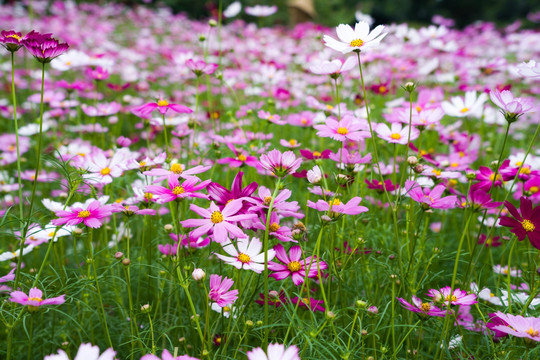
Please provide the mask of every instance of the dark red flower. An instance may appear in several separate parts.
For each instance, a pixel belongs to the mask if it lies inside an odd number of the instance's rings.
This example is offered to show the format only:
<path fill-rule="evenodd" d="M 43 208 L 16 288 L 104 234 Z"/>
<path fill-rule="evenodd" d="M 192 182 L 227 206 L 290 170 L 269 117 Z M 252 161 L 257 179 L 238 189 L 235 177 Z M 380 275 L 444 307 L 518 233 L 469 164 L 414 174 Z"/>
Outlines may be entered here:
<path fill-rule="evenodd" d="M 500 225 L 502 226 L 511 227 L 510 231 L 516 235 L 520 241 L 521 241 L 528 237 L 532 245 L 536 248 L 540 250 L 540 207 L 533 208 L 532 201 L 525 197 L 520 197 L 520 213 L 514 205 L 507 201 L 505 201 L 505 206 L 513 217 L 505 216 L 500 217 Z"/>

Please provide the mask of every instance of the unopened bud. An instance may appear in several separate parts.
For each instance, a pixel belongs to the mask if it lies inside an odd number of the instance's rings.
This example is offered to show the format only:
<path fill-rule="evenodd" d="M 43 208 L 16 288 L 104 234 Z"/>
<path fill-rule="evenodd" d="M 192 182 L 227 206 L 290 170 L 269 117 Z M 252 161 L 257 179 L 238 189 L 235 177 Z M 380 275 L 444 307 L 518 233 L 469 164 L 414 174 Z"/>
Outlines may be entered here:
<path fill-rule="evenodd" d="M 417 164 L 419 165 L 416 165 L 413 169 L 415 173 L 422 173 L 424 170 L 424 166 L 421 164 Z"/>
<path fill-rule="evenodd" d="M 122 263 L 125 267 L 126 266 L 130 265 L 130 261 L 131 262 L 129 258 L 124 258 L 123 260 L 122 258 Z"/>
<path fill-rule="evenodd" d="M 208 22 L 209 26 L 212 27 L 216 27 L 218 25 L 216 21 L 214 19 L 210 19 Z"/>
<path fill-rule="evenodd" d="M 466 178 L 469 180 L 475 180 L 476 178 L 476 173 L 474 172 L 467 172 L 466 174 Z"/>
<path fill-rule="evenodd" d="M 171 224 L 166 224 L 165 226 L 164 224 L 164 229 L 167 233 L 171 233 L 174 229 L 174 226 Z"/>
<path fill-rule="evenodd" d="M 367 311 L 368 311 L 369 314 L 373 315 L 377 315 L 378 313 L 378 308 L 375 306 L 370 306 Z"/>
<path fill-rule="evenodd" d="M 407 159 L 407 163 L 411 166 L 416 166 L 418 163 L 418 158 L 415 156 L 409 156 Z"/>
<path fill-rule="evenodd" d="M 256 322 L 256 325 L 259 327 L 263 325 L 263 321 L 260 320 Z"/>
<path fill-rule="evenodd" d="M 331 311 L 326 311 L 325 315 L 326 319 L 333 321 L 336 317 L 335 313 Z"/>
<path fill-rule="evenodd" d="M 368 305 L 367 304 L 365 301 L 361 300 L 357 300 L 356 302 L 356 306 L 360 308 L 364 308 Z"/>
<path fill-rule="evenodd" d="M 122 259 L 124 255 L 122 252 L 116 252 L 114 256 L 116 259 Z"/>
<path fill-rule="evenodd" d="M 74 235 L 78 235 L 77 236 L 82 234 L 83 232 L 84 231 L 80 228 L 74 228 L 72 232 Z"/>
<path fill-rule="evenodd" d="M 406 82 L 402 87 L 404 90 L 410 93 L 411 93 L 415 90 L 416 86 L 417 85 L 413 82 Z"/>
<path fill-rule="evenodd" d="M 195 281 L 199 281 L 204 279 L 206 275 L 206 274 L 203 269 L 197 268 L 195 269 L 194 269 L 192 273 L 192 277 Z"/>
<path fill-rule="evenodd" d="M 245 323 L 246 327 L 249 327 L 250 328 L 254 326 L 254 324 L 252 320 L 247 320 Z"/>
<path fill-rule="evenodd" d="M 151 310 L 151 305 L 149 304 L 145 304 L 141 306 L 141 312 L 145 313 L 149 313 Z"/>

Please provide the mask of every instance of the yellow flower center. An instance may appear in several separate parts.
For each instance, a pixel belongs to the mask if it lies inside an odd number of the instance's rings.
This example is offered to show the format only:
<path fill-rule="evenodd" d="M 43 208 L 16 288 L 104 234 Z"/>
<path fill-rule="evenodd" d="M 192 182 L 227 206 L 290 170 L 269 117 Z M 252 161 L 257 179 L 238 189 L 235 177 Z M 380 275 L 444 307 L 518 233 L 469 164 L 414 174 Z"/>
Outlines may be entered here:
<path fill-rule="evenodd" d="M 469 108 L 465 107 L 460 110 L 461 113 L 465 113 L 469 111 Z"/>
<path fill-rule="evenodd" d="M 528 232 L 531 232 L 535 230 L 535 225 L 529 220 L 526 219 L 521 222 L 521 223 L 524 230 Z"/>
<path fill-rule="evenodd" d="M 185 193 L 185 189 L 181 186 L 175 186 L 172 191 L 174 193 L 172 194 L 179 195 Z"/>
<path fill-rule="evenodd" d="M 435 169 L 433 169 L 432 172 L 434 174 L 437 176 L 440 176 L 441 174 L 441 170 Z"/>
<path fill-rule="evenodd" d="M 295 146 L 297 143 L 297 141 L 295 139 L 291 139 L 290 141 L 289 139 L 289 143 L 291 146 Z"/>
<path fill-rule="evenodd" d="M 270 233 L 271 232 L 276 232 L 278 229 L 279 231 L 280 225 L 274 222 L 269 226 Z"/>
<path fill-rule="evenodd" d="M 139 166 L 142 167 L 143 167 L 147 164 L 146 163 L 145 161 L 141 161 L 140 163 L 139 161 Z"/>
<path fill-rule="evenodd" d="M 398 133 L 393 133 L 390 135 L 391 139 L 396 140 L 397 140 L 401 139 L 401 135 Z"/>
<path fill-rule="evenodd" d="M 379 88 L 379 92 L 383 93 L 387 91 L 387 88 L 384 86 L 380 86 Z"/>
<path fill-rule="evenodd" d="M 316 151 L 314 151 L 313 154 L 314 157 L 320 157 L 322 154 L 320 152 Z"/>
<path fill-rule="evenodd" d="M 334 107 L 331 105 L 327 104 L 326 106 L 327 110 L 331 111 L 331 109 L 332 111 Z"/>
<path fill-rule="evenodd" d="M 239 261 L 244 264 L 251 262 L 251 259 L 249 255 L 243 253 L 239 253 L 238 258 L 237 256 L 238 261 Z"/>
<path fill-rule="evenodd" d="M 489 176 L 489 180 L 492 181 L 494 180 L 495 176 L 495 174 L 493 173 Z M 497 174 L 496 180 L 498 181 L 503 179 L 502 178 L 500 174 Z"/>
<path fill-rule="evenodd" d="M 100 171 L 100 173 L 104 176 L 109 175 L 111 171 L 112 170 L 108 167 L 105 168 Z"/>
<path fill-rule="evenodd" d="M 335 199 L 328 201 L 328 204 L 331 206 L 341 205 L 341 201 L 340 200 L 336 198 L 337 199 Z"/>
<path fill-rule="evenodd" d="M 453 187 L 457 185 L 458 184 L 457 180 L 453 179 L 449 179 L 448 184 L 449 186 Z"/>
<path fill-rule="evenodd" d="M 341 135 L 345 135 L 349 133 L 348 132 L 347 128 L 343 127 L 339 127 L 337 130 L 337 133 Z"/>
<path fill-rule="evenodd" d="M 454 295 L 447 295 L 445 298 L 446 301 L 450 301 L 449 300 L 452 302 L 453 302 L 457 301 L 457 297 Z"/>
<path fill-rule="evenodd" d="M 169 104 L 167 100 L 162 99 L 158 101 L 157 104 L 160 107 L 168 106 Z"/>
<path fill-rule="evenodd" d="M 306 124 L 308 123 L 307 119 L 303 118 L 300 120 L 301 123 L 305 125 Z"/>
<path fill-rule="evenodd" d="M 47 235 L 52 238 L 55 234 L 55 233 L 56 232 L 52 231 Z"/>
<path fill-rule="evenodd" d="M 210 219 L 212 223 L 217 224 L 222 222 L 223 220 L 223 216 L 221 212 L 219 211 L 214 211 L 211 215 Z"/>
<path fill-rule="evenodd" d="M 422 107 L 418 105 L 415 107 L 415 108 L 417 112 L 421 112 L 422 111 Z"/>
<path fill-rule="evenodd" d="M 144 195 L 145 199 L 147 200 L 151 200 L 153 198 L 153 194 L 151 193 L 146 192 Z"/>
<path fill-rule="evenodd" d="M 302 266 L 301 266 L 300 262 L 296 261 L 291 261 L 287 266 L 288 270 L 292 272 L 296 272 L 300 270 Z"/>
<path fill-rule="evenodd" d="M 420 306 L 420 307 L 423 312 L 427 312 L 431 310 L 431 304 L 427 303 L 422 303 Z"/>
<path fill-rule="evenodd" d="M 175 163 L 171 165 L 170 170 L 171 171 L 176 174 L 182 174 L 183 170 L 181 165 L 177 163 Z"/>
<path fill-rule="evenodd" d="M 21 37 L 19 37 L 19 36 L 15 34 L 10 34 L 12 35 L 7 35 L 6 37 L 10 38 L 10 37 L 15 39 L 19 42 L 21 41 Z"/>
<path fill-rule="evenodd" d="M 28 301 L 33 301 L 42 302 L 43 300 L 42 298 L 36 297 L 30 297 L 29 296 Z"/>
<path fill-rule="evenodd" d="M 532 172 L 531 171 L 529 167 L 522 167 L 520 171 L 520 174 L 524 174 L 528 175 Z"/>
<path fill-rule="evenodd" d="M 492 293 L 490 293 L 490 297 L 494 297 L 495 295 Z"/>
<path fill-rule="evenodd" d="M 80 211 L 77 216 L 80 218 L 88 218 L 90 216 L 90 212 L 87 210 L 82 210 L 84 211 Z"/>
<path fill-rule="evenodd" d="M 459 164 L 455 162 L 454 162 L 450 164 L 451 167 L 455 167 L 454 168 L 459 166 Z"/>
<path fill-rule="evenodd" d="M 352 41 L 351 40 L 350 45 L 352 47 L 361 47 L 364 43 L 364 41 L 360 39 L 356 39 Z"/>
<path fill-rule="evenodd" d="M 534 194 L 535 193 L 537 193 L 540 189 L 540 187 L 536 186 L 531 186 L 533 187 L 530 187 L 529 191 Z"/>
<path fill-rule="evenodd" d="M 247 158 L 244 154 L 239 154 L 237 157 L 238 160 L 244 162 L 248 159 Z"/>
<path fill-rule="evenodd" d="M 538 330 L 534 330 L 531 326 L 526 332 L 530 335 L 535 337 L 539 335 L 539 331 Z"/>
<path fill-rule="evenodd" d="M 271 196 L 266 196 L 263 201 L 264 205 L 269 206 L 271 202 L 272 198 Z"/>

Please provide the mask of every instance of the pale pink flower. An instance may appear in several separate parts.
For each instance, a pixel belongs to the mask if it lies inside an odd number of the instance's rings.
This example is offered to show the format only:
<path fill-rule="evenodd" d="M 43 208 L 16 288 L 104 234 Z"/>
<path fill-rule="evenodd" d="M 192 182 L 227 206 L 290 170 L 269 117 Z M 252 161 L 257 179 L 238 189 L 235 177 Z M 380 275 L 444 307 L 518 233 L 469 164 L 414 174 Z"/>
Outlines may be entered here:
<path fill-rule="evenodd" d="M 491 329 L 498 331 L 518 337 L 527 338 L 534 341 L 539 342 L 540 340 L 540 317 L 525 317 L 518 315 L 505 314 L 500 311 L 494 314 L 506 323 L 506 325 L 496 325 Z"/>
<path fill-rule="evenodd" d="M 210 284 L 209 299 L 212 301 L 217 303 L 220 307 L 224 307 L 233 303 L 234 303 L 238 296 L 239 291 L 235 289 L 236 290 L 229 290 L 235 282 L 231 279 L 214 274 L 210 275 Z"/>
<path fill-rule="evenodd" d="M 297 346 L 293 345 L 287 348 L 286 349 L 284 345 L 275 343 L 277 344 L 268 344 L 267 353 L 265 353 L 263 349 L 259 347 L 247 352 L 248 360 L 301 360 L 298 354 L 299 350 Z"/>
<path fill-rule="evenodd" d="M 505 117 L 506 121 L 512 122 L 518 119 L 521 115 L 535 111 L 535 106 L 533 100 L 529 98 L 515 98 L 512 93 L 508 90 L 499 91 L 498 89 L 491 90 L 489 95 L 491 99 L 501 110 Z"/>
<path fill-rule="evenodd" d="M 74 360 L 114 360 L 116 353 L 112 348 L 109 348 L 100 355 L 100 351 L 98 345 L 94 346 L 89 343 L 82 343 L 79 348 L 77 354 L 74 358 Z M 57 354 L 52 354 L 45 357 L 44 360 L 70 360 L 70 358 L 65 351 L 60 349 Z"/>
<path fill-rule="evenodd" d="M 392 123 L 390 129 L 387 124 L 382 123 L 378 124 L 375 130 L 379 137 L 391 143 L 395 143 L 404 145 L 408 143 L 409 133 L 409 127 L 408 125 L 404 127 L 399 123 Z M 412 127 L 410 131 L 410 141 L 414 140 L 418 138 L 420 134 L 419 130 L 414 127 Z"/>
<path fill-rule="evenodd" d="M 535 60 L 531 60 L 528 62 L 524 62 L 520 64 L 517 66 L 517 70 L 518 74 L 524 77 L 531 78 L 540 78 L 540 62 L 536 62 Z"/>
<path fill-rule="evenodd" d="M 176 104 L 170 103 L 166 100 L 160 97 L 157 102 L 153 103 L 147 103 L 136 108 L 132 109 L 132 113 L 139 117 L 146 118 L 149 116 L 152 111 L 157 110 L 163 115 L 170 109 L 178 113 L 191 113 L 194 111 L 189 108 L 183 105 Z"/>
<path fill-rule="evenodd" d="M 315 125 L 314 128 L 318 131 L 316 135 L 322 137 L 329 137 L 337 141 L 345 142 L 346 141 L 358 141 L 370 137 L 370 132 L 365 131 L 365 127 L 361 122 L 355 121 L 355 118 L 351 116 L 345 116 L 339 121 L 332 118 L 327 118 L 325 124 Z"/>
<path fill-rule="evenodd" d="M 249 6 L 245 7 L 245 10 L 246 14 L 257 17 L 266 17 L 271 15 L 277 12 L 278 8 L 275 6 L 256 5 L 254 6 Z"/>
<path fill-rule="evenodd" d="M 164 349 L 161 357 L 151 354 L 144 355 L 140 360 L 198 360 L 200 359 L 196 358 L 186 355 L 183 355 L 175 357 L 171 354 L 168 350 Z"/>
<path fill-rule="evenodd" d="M 276 149 L 275 149 L 266 154 L 261 155 L 260 160 L 260 165 L 265 169 L 272 172 L 276 176 L 283 177 L 296 171 L 300 166 L 302 162 L 301 158 L 297 159 L 293 151 L 287 151 L 283 153 Z"/>
<path fill-rule="evenodd" d="M 309 70 L 314 73 L 320 75 L 330 75 L 334 77 L 338 76 L 342 73 L 350 70 L 354 68 L 357 64 L 357 58 L 353 56 L 349 56 L 345 61 L 339 59 L 335 59 L 331 61 L 326 60 L 313 64 L 309 68 Z"/>
<path fill-rule="evenodd" d="M 10 293 L 9 301 L 21 304 L 22 305 L 26 305 L 30 307 L 30 309 L 34 309 L 40 306 L 47 305 L 57 305 L 65 303 L 65 295 L 60 296 L 46 299 L 43 299 L 43 295 L 42 291 L 35 287 L 30 289 L 28 295 L 21 291 L 15 291 Z"/>

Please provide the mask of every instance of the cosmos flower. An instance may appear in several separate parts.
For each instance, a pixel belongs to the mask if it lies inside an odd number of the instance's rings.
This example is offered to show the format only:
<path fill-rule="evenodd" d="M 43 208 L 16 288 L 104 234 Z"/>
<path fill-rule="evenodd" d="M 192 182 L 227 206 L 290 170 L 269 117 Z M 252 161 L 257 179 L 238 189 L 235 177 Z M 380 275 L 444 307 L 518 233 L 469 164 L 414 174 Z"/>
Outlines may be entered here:
<path fill-rule="evenodd" d="M 357 215 L 361 213 L 366 212 L 369 210 L 367 207 L 358 205 L 362 199 L 361 197 L 353 197 L 346 203 L 341 202 L 337 197 L 329 201 L 319 200 L 315 203 L 309 200 L 308 199 L 307 206 L 315 209 L 322 212 L 326 212 L 332 217 L 338 216 L 340 214 Z"/>
<path fill-rule="evenodd" d="M 452 116 L 460 118 L 469 116 L 476 117 L 480 117 L 482 113 L 484 103 L 487 99 L 487 94 L 483 93 L 478 96 L 476 91 L 467 91 L 464 98 L 458 96 L 452 97 L 450 101 L 444 101 L 441 105 L 446 114 Z"/>
<path fill-rule="evenodd" d="M 73 360 L 115 360 L 116 351 L 111 348 L 108 349 L 100 355 L 100 351 L 97 345 L 93 346 L 92 344 L 88 343 L 84 343 L 79 346 L 77 353 Z M 65 351 L 60 349 L 57 354 L 45 356 L 44 360 L 71 360 L 68 356 Z"/>
<path fill-rule="evenodd" d="M 181 200 L 188 197 L 191 198 L 199 198 L 208 199 L 207 195 L 200 192 L 199 191 L 205 188 L 212 180 L 206 180 L 199 183 L 200 179 L 193 177 L 188 178 L 180 184 L 179 179 L 179 175 L 170 174 L 168 177 L 168 187 L 153 185 L 147 185 L 145 191 L 158 196 L 158 203 L 165 203 L 177 200 Z"/>
<path fill-rule="evenodd" d="M 404 145 L 408 143 L 409 131 L 409 125 L 403 127 L 401 123 L 392 123 L 390 129 L 387 124 L 382 123 L 378 124 L 375 130 L 379 137 L 385 140 L 390 143 L 395 143 Z M 418 138 L 420 134 L 420 131 L 414 127 L 410 127 L 410 141 L 414 140 Z"/>
<path fill-rule="evenodd" d="M 507 201 L 504 204 L 512 216 L 500 216 L 500 226 L 511 227 L 510 231 L 516 235 L 520 241 L 524 240 L 526 236 L 535 248 L 540 249 L 540 206 L 533 208 L 531 200 L 525 197 L 520 197 L 520 213 L 514 205 Z"/>
<path fill-rule="evenodd" d="M 186 355 L 177 356 L 177 357 L 173 356 L 168 350 L 164 349 L 162 353 L 161 357 L 151 354 L 144 355 L 140 360 L 198 360 L 200 359 L 196 358 Z"/>
<path fill-rule="evenodd" d="M 162 116 L 170 109 L 175 112 L 180 113 L 192 113 L 193 110 L 183 105 L 178 104 L 170 103 L 166 100 L 160 97 L 157 102 L 151 103 L 147 103 L 133 109 L 132 108 L 132 113 L 142 118 L 147 118 L 151 112 L 157 109 Z"/>
<path fill-rule="evenodd" d="M 210 284 L 209 299 L 214 302 L 215 302 L 221 307 L 229 305 L 235 302 L 238 297 L 238 290 L 229 290 L 235 282 L 231 279 L 214 274 L 210 275 L 210 276 Z"/>
<path fill-rule="evenodd" d="M 337 59 L 331 61 L 325 60 L 321 62 L 313 64 L 308 69 L 315 74 L 322 75 L 329 75 L 333 78 L 337 78 L 341 73 L 348 71 L 354 68 L 357 64 L 357 60 L 355 56 L 350 56 L 344 61 Z"/>
<path fill-rule="evenodd" d="M 23 44 L 28 51 L 32 54 L 37 61 L 44 64 L 49 62 L 66 52 L 69 47 L 68 43 L 60 43 L 55 39 L 49 36 L 51 34 L 40 34 L 36 32 L 31 32 L 33 33 L 29 33 L 23 41 Z"/>
<path fill-rule="evenodd" d="M 540 78 L 540 62 L 536 62 L 535 60 L 531 60 L 528 62 L 524 62 L 520 64 L 517 66 L 517 70 L 518 74 L 524 77 L 531 78 Z"/>
<path fill-rule="evenodd" d="M 239 238 L 236 242 L 236 248 L 229 239 L 221 244 L 223 249 L 229 256 L 222 255 L 217 253 L 215 255 L 226 263 L 240 269 L 252 270 L 257 273 L 261 273 L 264 269 L 264 264 L 265 256 L 264 252 L 261 252 L 262 248 L 262 242 L 257 238 L 252 238 L 250 241 L 249 238 Z M 269 249 L 267 255 L 268 261 L 272 260 L 275 255 L 275 250 Z"/>
<path fill-rule="evenodd" d="M 344 54 L 354 51 L 364 51 L 378 47 L 381 40 L 388 34 L 386 33 L 381 34 L 384 28 L 383 24 L 378 26 L 370 32 L 369 25 L 368 23 L 363 21 L 357 23 L 353 29 L 350 25 L 341 24 L 335 29 L 339 40 L 337 40 L 328 35 L 324 35 L 323 39 L 326 46 L 330 47 L 332 49 L 343 53 Z"/>
<path fill-rule="evenodd" d="M 446 188 L 446 186 L 442 184 L 437 185 L 432 189 L 425 187 L 421 187 L 417 182 L 410 180 L 406 180 L 404 188 L 406 195 L 410 197 L 415 201 L 429 208 L 443 209 L 447 209 L 456 207 L 457 196 L 454 195 L 443 197 L 442 196 Z"/>
<path fill-rule="evenodd" d="M 281 344 L 272 344 L 268 344 L 268 346 L 266 354 L 263 349 L 259 347 L 247 352 L 248 360 L 301 360 L 298 354 L 299 350 L 295 345 L 285 348 L 285 346 Z"/>
<path fill-rule="evenodd" d="M 268 269 L 275 272 L 269 275 L 277 280 L 283 280 L 290 276 L 293 282 L 296 286 L 301 285 L 304 281 L 308 269 L 307 277 L 312 278 L 317 277 L 317 261 L 315 256 L 310 256 L 303 260 L 300 246 L 295 246 L 291 247 L 288 255 L 282 244 L 279 244 L 274 247 L 276 253 L 276 257 L 282 264 L 274 262 L 269 262 Z M 323 270 L 327 268 L 326 262 L 319 261 L 319 269 Z"/>
<path fill-rule="evenodd" d="M 23 45 L 23 41 L 26 37 L 23 37 L 22 33 L 11 30 L 8 31 L 2 30 L 0 34 L 0 44 L 10 52 L 15 52 L 19 50 Z"/>
<path fill-rule="evenodd" d="M 112 207 L 109 205 L 102 205 L 100 201 L 94 199 L 86 208 L 78 207 L 71 208 L 70 211 L 60 210 L 55 213 L 58 218 L 51 221 L 52 224 L 58 226 L 66 224 L 69 225 L 76 225 L 82 223 L 91 228 L 100 228 L 103 224 L 103 219 L 111 215 L 112 213 Z"/>
<path fill-rule="evenodd" d="M 248 236 L 235 224 L 238 221 L 256 218 L 257 214 L 244 214 L 236 215 L 242 207 L 243 203 L 241 199 L 230 201 L 221 211 L 213 201 L 210 205 L 209 209 L 202 208 L 194 204 L 190 204 L 190 209 L 199 215 L 204 217 L 204 219 L 189 219 L 181 221 L 182 227 L 198 227 L 191 232 L 191 236 L 196 238 L 213 230 L 213 237 L 216 242 L 221 243 L 226 241 L 228 234 L 236 238 L 244 238 Z"/>
<path fill-rule="evenodd" d="M 188 68 L 198 77 L 204 74 L 210 75 L 214 73 L 220 65 L 213 63 L 207 63 L 203 60 L 199 60 L 195 61 L 192 59 L 188 59 L 185 64 Z"/>
<path fill-rule="evenodd" d="M 447 306 L 449 305 L 471 305 L 477 303 L 477 296 L 474 294 L 469 294 L 465 291 L 458 288 L 451 291 L 451 286 L 447 286 L 438 290 L 434 289 L 430 289 L 427 294 L 428 296 L 432 297 L 435 303 L 441 303 Z"/>
<path fill-rule="evenodd" d="M 439 308 L 432 303 L 424 302 L 419 298 L 413 294 L 412 299 L 412 304 L 408 302 L 404 299 L 398 297 L 397 299 L 401 304 L 406 309 L 419 314 L 422 317 L 433 316 L 442 317 L 446 316 L 447 311 Z"/>
<path fill-rule="evenodd" d="M 525 317 L 518 315 L 505 314 L 499 311 L 494 314 L 505 323 L 491 327 L 492 330 L 501 332 L 518 337 L 526 338 L 538 342 L 540 341 L 540 318 L 536 317 Z"/>
<path fill-rule="evenodd" d="M 28 295 L 21 291 L 15 291 L 10 293 L 9 301 L 23 305 L 28 306 L 30 311 L 37 310 L 38 306 L 49 305 L 57 305 L 65 303 L 65 295 L 60 296 L 46 299 L 43 299 L 43 295 L 42 291 L 37 288 L 30 288 Z"/>
<path fill-rule="evenodd" d="M 344 116 L 340 122 L 330 117 L 326 119 L 325 124 L 315 125 L 314 129 L 318 130 L 316 135 L 322 137 L 329 137 L 334 140 L 343 142 L 350 141 L 358 141 L 370 137 L 370 132 L 365 131 L 365 127 L 361 122 L 355 121 L 355 118 L 351 116 Z"/>
<path fill-rule="evenodd" d="M 511 123 L 515 121 L 524 114 L 536 111 L 535 110 L 535 105 L 532 99 L 528 98 L 519 98 L 514 97 L 512 93 L 508 90 L 499 91 L 496 87 L 494 90 L 490 91 L 489 95 L 491 99 L 501 110 L 504 115 L 506 120 Z"/>
<path fill-rule="evenodd" d="M 256 5 L 254 6 L 249 6 L 245 7 L 245 10 L 246 14 L 257 17 L 266 17 L 271 15 L 277 12 L 278 8 L 279 7 L 275 6 Z"/>
<path fill-rule="evenodd" d="M 283 153 L 276 149 L 275 149 L 266 154 L 262 154 L 260 158 L 260 164 L 264 169 L 272 172 L 276 176 L 280 177 L 284 177 L 296 171 L 300 166 L 302 162 L 301 158 L 297 159 L 293 151 L 287 151 Z"/>
<path fill-rule="evenodd" d="M 299 304 L 300 307 L 308 308 L 313 312 L 317 311 L 325 313 L 326 309 L 321 305 L 324 305 L 324 300 L 318 300 L 311 298 L 305 298 L 293 297 L 295 298 L 291 298 L 291 303 L 296 304 L 294 305 Z"/>

